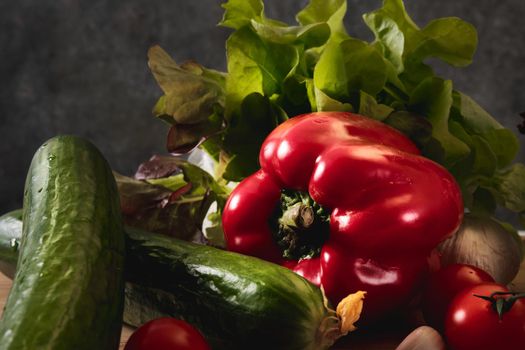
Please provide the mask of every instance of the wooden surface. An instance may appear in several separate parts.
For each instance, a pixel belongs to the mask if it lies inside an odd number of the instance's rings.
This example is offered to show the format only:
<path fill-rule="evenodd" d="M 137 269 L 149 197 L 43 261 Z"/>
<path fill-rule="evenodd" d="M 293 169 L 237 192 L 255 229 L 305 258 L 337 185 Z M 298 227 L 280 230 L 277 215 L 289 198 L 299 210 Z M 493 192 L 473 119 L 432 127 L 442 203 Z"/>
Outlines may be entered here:
<path fill-rule="evenodd" d="M 334 346 L 334 350 L 352 349 L 355 350 L 394 350 L 399 343 L 410 329 L 397 329 L 394 327 L 403 327 L 397 322 L 393 322 L 392 327 L 388 327 L 381 331 L 373 332 L 363 335 L 354 334 L 343 339 Z M 11 286 L 11 281 L 0 272 L 0 316 Z M 525 291 L 525 260 L 522 264 L 519 274 L 510 286 L 512 290 L 519 291 Z M 133 329 L 127 326 L 123 326 L 121 338 L 121 344 L 120 349 L 123 349 L 126 341 L 132 333 Z"/>

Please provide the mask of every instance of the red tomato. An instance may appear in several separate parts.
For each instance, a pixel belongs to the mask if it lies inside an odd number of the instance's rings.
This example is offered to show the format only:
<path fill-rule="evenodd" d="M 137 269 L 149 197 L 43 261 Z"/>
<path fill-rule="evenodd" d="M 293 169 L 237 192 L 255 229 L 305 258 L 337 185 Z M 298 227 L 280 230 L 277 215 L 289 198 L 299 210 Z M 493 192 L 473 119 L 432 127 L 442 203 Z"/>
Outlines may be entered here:
<path fill-rule="evenodd" d="M 443 330 L 445 317 L 448 307 L 456 295 L 463 289 L 484 283 L 494 282 L 494 279 L 486 272 L 476 267 L 463 264 L 451 264 L 431 274 L 423 294 L 422 303 L 422 307 L 425 320 L 428 324 L 439 330 Z"/>
<path fill-rule="evenodd" d="M 196 328 L 184 321 L 172 318 L 160 318 L 148 322 L 143 325 L 132 334 L 127 343 L 124 350 L 211 350 L 210 346 Z"/>
<path fill-rule="evenodd" d="M 448 343 L 452 350 L 516 350 L 523 349 L 525 345 L 525 299 L 517 299 L 510 309 L 502 314 L 501 320 L 490 302 L 473 295 L 489 296 L 494 292 L 509 292 L 505 286 L 494 283 L 490 283 L 472 287 L 464 290 L 457 295 L 452 302 L 447 313 L 445 323 L 445 335 Z M 496 296 L 493 298 L 509 298 L 509 296 Z"/>

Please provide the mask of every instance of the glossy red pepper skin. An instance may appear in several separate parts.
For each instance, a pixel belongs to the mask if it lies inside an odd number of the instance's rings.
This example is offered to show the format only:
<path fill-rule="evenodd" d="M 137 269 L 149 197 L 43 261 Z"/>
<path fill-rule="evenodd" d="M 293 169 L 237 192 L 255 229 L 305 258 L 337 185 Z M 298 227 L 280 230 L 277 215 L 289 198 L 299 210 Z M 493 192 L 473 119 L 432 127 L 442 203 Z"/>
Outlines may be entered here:
<path fill-rule="evenodd" d="M 459 188 L 451 174 L 437 163 L 421 156 L 416 146 L 406 137 L 384 124 L 358 115 L 341 112 L 320 112 L 295 117 L 278 126 L 266 139 L 260 151 L 260 170 L 244 180 L 234 189 L 223 211 L 223 226 L 228 250 L 262 258 L 288 267 L 316 284 L 321 285 L 330 301 L 336 304 L 345 296 L 360 289 L 367 292 L 363 314 L 364 322 L 373 321 L 409 302 L 428 270 L 427 258 L 435 246 L 457 229 L 463 217 L 463 205 Z M 330 236 L 323 246 L 319 257 L 301 261 L 285 260 L 273 239 L 269 219 L 278 204 L 282 188 L 308 192 L 317 203 L 330 210 Z"/>

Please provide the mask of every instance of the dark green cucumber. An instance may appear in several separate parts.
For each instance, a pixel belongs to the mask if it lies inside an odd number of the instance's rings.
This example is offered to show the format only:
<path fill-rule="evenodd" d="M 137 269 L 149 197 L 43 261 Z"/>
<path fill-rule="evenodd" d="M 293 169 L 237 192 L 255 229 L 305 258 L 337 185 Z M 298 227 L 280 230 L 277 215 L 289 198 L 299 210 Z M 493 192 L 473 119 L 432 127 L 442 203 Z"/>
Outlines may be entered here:
<path fill-rule="evenodd" d="M 16 265 L 18 258 L 20 241 L 22 236 L 22 215 L 23 211 L 19 209 L 0 216 L 0 272 L 11 278 L 15 277 Z"/>
<path fill-rule="evenodd" d="M 291 350 L 322 349 L 328 346 L 325 332 L 335 316 L 325 305 L 323 295 L 319 288 L 286 268 L 255 258 L 220 250 L 212 247 L 174 240 L 168 237 L 148 234 L 137 231 L 128 231 L 129 248 L 126 268 L 133 272 L 128 275 L 128 281 L 140 286 L 152 288 L 166 292 L 158 301 L 163 303 L 168 314 L 182 317 L 199 328 L 216 349 L 284 349 Z M 158 297 L 160 293 L 156 293 L 151 296 Z"/>
<path fill-rule="evenodd" d="M 117 349 L 119 342 L 124 294 L 123 274 L 124 240 L 117 189 L 111 170 L 101 153 L 88 141 L 72 136 L 59 136 L 48 141 L 38 149 L 33 158 L 27 178 L 24 198 L 23 231 L 17 270 L 0 325 L 0 350 L 44 349 L 63 350 L 96 349 Z"/>
<path fill-rule="evenodd" d="M 327 349 L 338 335 L 338 322 L 333 311 L 325 305 L 322 293 L 317 287 L 287 269 L 258 259 L 220 250 L 212 247 L 194 244 L 125 227 L 126 237 L 126 295 L 124 317 L 126 323 L 137 326 L 155 318 L 169 316 L 185 319 L 200 329 L 215 349 Z M 7 251 L 16 254 L 16 250 L 5 245 Z M 0 237 L 5 242 L 15 235 Z M 0 217 L 0 234 L 3 221 Z"/>

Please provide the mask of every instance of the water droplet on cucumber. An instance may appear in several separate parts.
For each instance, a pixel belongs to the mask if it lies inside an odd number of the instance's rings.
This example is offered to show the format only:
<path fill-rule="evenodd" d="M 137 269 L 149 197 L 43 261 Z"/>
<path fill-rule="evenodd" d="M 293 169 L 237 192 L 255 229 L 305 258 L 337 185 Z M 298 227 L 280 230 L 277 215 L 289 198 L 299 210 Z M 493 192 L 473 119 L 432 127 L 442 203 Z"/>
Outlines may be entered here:
<path fill-rule="evenodd" d="M 12 238 L 10 241 L 10 247 L 14 250 L 16 251 L 18 249 L 19 245 L 19 243 L 17 239 L 16 238 Z"/>

